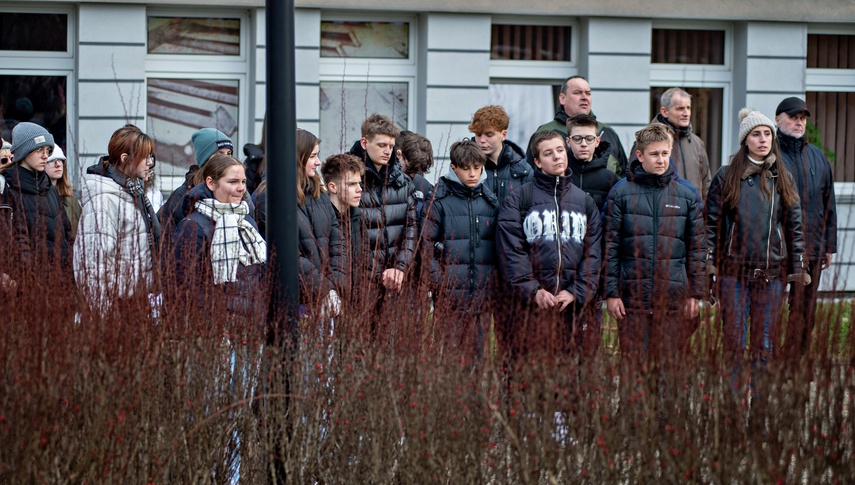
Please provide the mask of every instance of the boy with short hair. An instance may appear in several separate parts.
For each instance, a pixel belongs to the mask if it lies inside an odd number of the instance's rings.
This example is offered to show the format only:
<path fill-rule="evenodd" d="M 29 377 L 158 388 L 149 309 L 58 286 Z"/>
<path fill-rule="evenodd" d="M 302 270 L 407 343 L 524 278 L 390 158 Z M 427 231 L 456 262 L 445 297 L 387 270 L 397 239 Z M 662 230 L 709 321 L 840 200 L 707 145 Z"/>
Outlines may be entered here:
<path fill-rule="evenodd" d="M 620 178 L 608 167 L 610 144 L 602 140 L 598 133 L 599 125 L 596 119 L 588 114 L 578 114 L 567 119 L 566 126 L 568 135 L 566 141 L 570 150 L 568 161 L 570 178 L 575 185 L 592 197 L 599 211 L 602 212 L 609 192 Z M 583 328 L 585 329 L 583 345 L 586 355 L 591 356 L 595 355 L 601 342 L 602 312 L 602 300 L 598 298 L 584 308 L 581 319 Z"/>
<path fill-rule="evenodd" d="M 601 245 L 602 227 L 600 214 L 592 198 L 575 186 L 565 174 L 567 167 L 567 155 L 564 135 L 553 131 L 535 133 L 532 142 L 534 161 L 539 169 L 531 182 L 510 193 L 501 206 L 498 219 L 497 238 L 498 263 L 504 279 L 509 285 L 518 303 L 523 306 L 511 324 L 501 329 L 513 355 L 534 347 L 532 340 L 539 339 L 537 347 L 559 344 L 559 351 L 569 351 L 578 346 L 581 335 L 576 323 L 580 308 L 596 297 L 601 261 Z"/>
<path fill-rule="evenodd" d="M 411 179 L 401 169 L 395 153 L 395 140 L 400 131 L 388 117 L 374 113 L 368 117 L 361 125 L 362 138 L 354 144 L 349 153 L 354 155 L 365 163 L 365 186 L 361 196 L 361 206 L 368 238 L 365 242 L 372 253 L 372 259 L 380 263 L 376 277 L 387 291 L 401 291 L 405 275 L 412 265 L 415 249 L 417 224 L 415 189 Z"/>
<path fill-rule="evenodd" d="M 636 159 L 631 163 L 627 177 L 616 184 L 610 193 L 605 211 L 607 268 L 605 291 L 609 313 L 617 320 L 621 352 L 632 358 L 660 360 L 676 357 L 689 341 L 706 283 L 705 266 L 705 230 L 701 200 L 696 190 L 686 181 L 674 176 L 674 169 L 669 160 L 673 138 L 668 128 L 660 124 L 651 124 L 636 133 Z"/>
<path fill-rule="evenodd" d="M 350 291 L 351 295 L 345 295 L 345 301 L 358 302 L 357 291 L 363 284 L 362 276 L 367 271 L 371 271 L 371 261 L 368 255 L 368 248 L 363 245 L 363 224 L 362 211 L 359 207 L 361 201 L 362 187 L 362 179 L 365 169 L 364 164 L 354 155 L 343 153 L 328 157 L 321 168 L 321 172 L 324 183 L 335 211 L 339 218 L 340 226 L 345 237 L 345 253 L 347 258 L 350 277 L 345 291 Z"/>
<path fill-rule="evenodd" d="M 425 137 L 415 132 L 404 130 L 400 134 L 396 141 L 397 145 L 396 152 L 397 157 L 401 165 L 402 171 L 411 178 L 416 189 L 422 193 L 427 200 L 432 194 L 435 187 L 423 176 L 431 169 L 434 164 L 432 143 Z"/>
<path fill-rule="evenodd" d="M 468 128 L 474 135 L 473 139 L 478 145 L 486 157 L 485 171 L 487 175 L 486 184 L 497 197 L 501 203 L 513 189 L 531 181 L 533 174 L 533 170 L 525 160 L 525 152 L 516 144 L 506 139 L 510 119 L 502 106 L 491 105 L 480 108 L 476 111 Z"/>
<path fill-rule="evenodd" d="M 426 216 L 423 234 L 426 259 L 424 263 L 430 265 L 430 287 L 437 299 L 448 302 L 441 307 L 453 309 L 455 314 L 446 321 L 454 322 L 454 328 L 443 329 L 443 336 L 452 338 L 451 344 L 462 343 L 464 349 L 473 341 L 476 358 L 481 356 L 484 331 L 489 325 L 495 288 L 497 283 L 495 237 L 495 221 L 498 209 L 498 199 L 484 183 L 486 176 L 484 168 L 486 157 L 477 144 L 469 139 L 453 143 L 450 152 L 450 171 L 438 181 L 432 208 Z"/>

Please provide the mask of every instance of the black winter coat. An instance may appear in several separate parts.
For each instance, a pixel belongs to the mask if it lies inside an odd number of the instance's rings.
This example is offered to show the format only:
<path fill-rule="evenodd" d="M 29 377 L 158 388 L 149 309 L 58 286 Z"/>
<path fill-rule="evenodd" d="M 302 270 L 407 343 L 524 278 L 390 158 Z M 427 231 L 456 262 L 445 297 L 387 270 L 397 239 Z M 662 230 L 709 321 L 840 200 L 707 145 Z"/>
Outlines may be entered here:
<path fill-rule="evenodd" d="M 825 253 L 837 253 L 837 220 L 836 201 L 834 189 L 834 178 L 830 164 L 820 149 L 807 143 L 805 137 L 798 138 L 782 133 L 779 129 L 777 133 L 782 158 L 794 180 L 799 194 L 805 244 L 805 257 L 810 261 L 821 261 Z"/>
<path fill-rule="evenodd" d="M 322 192 L 318 200 L 310 196 L 311 187 L 303 191 L 307 194 L 305 204 L 298 206 L 297 218 L 301 288 L 304 302 L 325 297 L 330 290 L 342 291 L 346 283 L 345 272 L 345 242 L 340 229 L 339 217 L 326 192 Z M 260 234 L 265 235 L 267 215 L 266 210 L 267 191 L 253 193 L 255 214 Z"/>
<path fill-rule="evenodd" d="M 534 171 L 530 165 L 525 162 L 525 153 L 519 146 L 512 142 L 505 140 L 503 144 L 503 149 L 496 164 L 488 159 L 484 167 L 487 176 L 485 185 L 498 199 L 500 204 L 513 189 L 531 181 L 533 177 Z"/>
<path fill-rule="evenodd" d="M 214 197 L 205 184 L 200 184 L 188 191 L 183 201 L 184 212 L 189 213 L 179 223 L 174 232 L 171 251 L 175 266 L 175 280 L 191 289 L 188 296 L 197 295 L 203 308 L 206 303 L 216 302 L 218 298 L 224 299 L 227 312 L 247 317 L 252 323 L 258 323 L 263 319 L 266 309 L 266 276 L 265 265 L 239 266 L 237 275 L 238 281 L 215 286 L 210 257 L 211 251 L 211 243 L 215 226 L 214 221 L 195 210 L 195 202 Z M 245 219 L 256 227 L 254 219 L 249 213 Z M 177 293 L 174 298 L 181 298 Z M 191 288 L 203 289 L 197 291 Z"/>
<path fill-rule="evenodd" d="M 8 168 L 3 174 L 6 180 L 5 201 L 12 209 L 12 230 L 19 264 L 23 265 L 22 269 L 34 264 L 42 265 L 48 261 L 37 259 L 39 255 L 46 254 L 50 261 L 59 264 L 62 272 L 72 277 L 72 265 L 71 250 L 73 242 L 70 222 L 64 209 L 59 194 L 44 171 L 40 172 L 30 171 L 18 163 Z"/>
<path fill-rule="evenodd" d="M 474 189 L 464 186 L 452 170 L 438 182 L 432 209 L 425 220 L 423 239 L 427 255 L 431 256 L 430 264 L 431 286 L 435 294 L 451 296 L 457 307 L 466 313 L 477 313 L 483 304 L 489 302 L 495 291 L 497 280 L 495 237 L 496 220 L 499 205 L 497 197 L 484 185 L 485 176 L 482 170 L 482 180 Z"/>
<path fill-rule="evenodd" d="M 414 187 L 411 179 L 400 170 L 400 166 L 394 154 L 387 165 L 378 172 L 373 163 L 357 141 L 349 152 L 363 160 L 366 168 L 364 181 L 365 185 L 360 203 L 367 232 L 367 242 L 364 238 L 362 243 L 367 243 L 372 253 L 372 259 L 380 263 L 374 278 L 379 278 L 384 270 L 394 268 L 406 272 L 413 264 L 418 227 L 417 204 Z"/>
<path fill-rule="evenodd" d="M 245 173 L 247 181 L 246 188 L 248 193 L 252 194 L 256 191 L 262 180 L 262 176 L 260 166 L 264 159 L 264 151 L 262 147 L 258 145 L 248 143 L 243 146 L 243 151 L 246 157 L 244 161 Z"/>
<path fill-rule="evenodd" d="M 195 172 L 199 169 L 190 169 L 185 175 L 185 182 L 175 189 L 167 200 L 158 211 L 157 215 L 162 231 L 166 238 L 170 238 L 178 224 L 185 217 L 184 208 L 184 200 L 187 193 L 194 185 Z"/>
<path fill-rule="evenodd" d="M 706 206 L 708 263 L 715 266 L 719 275 L 735 276 L 779 278 L 802 272 L 802 264 L 804 256 L 804 241 L 800 206 L 798 202 L 788 206 L 784 205 L 777 190 L 778 174 L 776 164 L 767 171 L 769 175 L 767 182 L 772 190 L 772 200 L 766 200 L 760 190 L 758 178 L 761 174 L 755 174 L 741 180 L 739 204 L 735 209 L 722 207 L 722 184 L 728 166 L 721 167 L 711 183 Z"/>
<path fill-rule="evenodd" d="M 534 176 L 529 210 L 523 212 L 520 207 L 523 188 L 512 191 L 502 204 L 498 217 L 497 240 L 498 263 L 503 277 L 517 297 L 533 305 L 538 288 L 542 288 L 554 294 L 565 289 L 574 295 L 580 306 L 586 304 L 596 296 L 602 253 L 602 229 L 601 216 L 592 198 L 572 184 L 569 177 L 547 175 L 538 170 Z"/>
<path fill-rule="evenodd" d="M 572 151 L 568 149 L 568 165 L 570 169 L 569 175 L 573 183 L 592 198 L 600 211 L 604 210 L 607 198 L 610 191 L 620 178 L 613 172 L 607 168 L 610 149 L 608 142 L 602 141 L 595 151 L 593 159 L 589 162 L 583 162 L 576 159 L 573 155 Z"/>
<path fill-rule="evenodd" d="M 673 177 L 673 165 L 662 175 L 650 174 L 643 170 L 640 162 L 636 161 L 631 164 L 629 176 L 616 184 L 609 195 L 605 212 L 607 265 L 604 294 L 608 298 L 622 298 L 625 309 L 648 312 L 666 305 L 671 312 L 678 311 L 689 297 L 700 299 L 705 296 L 706 282 L 705 262 L 706 248 L 702 202 L 696 190 L 684 179 Z"/>

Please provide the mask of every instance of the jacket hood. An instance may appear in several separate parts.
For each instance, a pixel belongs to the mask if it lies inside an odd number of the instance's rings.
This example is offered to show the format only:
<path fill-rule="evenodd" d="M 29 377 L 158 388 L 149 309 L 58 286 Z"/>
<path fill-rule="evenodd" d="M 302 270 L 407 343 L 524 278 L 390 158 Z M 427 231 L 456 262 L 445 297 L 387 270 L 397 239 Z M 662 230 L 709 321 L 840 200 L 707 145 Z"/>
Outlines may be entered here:
<path fill-rule="evenodd" d="M 584 173 L 599 169 L 606 168 L 608 162 L 611 145 L 605 141 L 601 141 L 599 145 L 595 150 L 593 158 L 590 162 L 584 162 L 580 161 L 573 155 L 572 150 L 568 149 L 568 165 L 571 170 L 567 173 Z"/>
<path fill-rule="evenodd" d="M 102 195 L 110 195 L 122 198 L 132 203 L 132 198 L 121 186 L 108 175 L 106 169 L 100 161 L 93 165 L 88 167 L 83 177 L 83 186 L 81 190 L 81 198 L 80 202 L 83 207 L 91 200 L 96 197 Z"/>
<path fill-rule="evenodd" d="M 487 159 L 485 167 L 492 169 L 500 169 L 506 166 L 525 159 L 525 151 L 517 144 L 509 140 L 504 140 L 502 151 L 499 156 L 497 163 L 493 164 L 491 160 Z M 474 136 L 470 140 L 476 141 Z"/>
<path fill-rule="evenodd" d="M 23 167 L 18 163 L 11 166 L 4 172 L 3 176 L 5 177 L 8 188 L 24 193 L 31 194 L 44 194 L 50 189 L 51 183 L 49 178 L 44 171 L 40 172 L 31 171 Z"/>
<path fill-rule="evenodd" d="M 464 197 L 473 198 L 482 196 L 494 207 L 498 205 L 498 200 L 489 188 L 483 183 L 487 180 L 486 170 L 482 170 L 478 183 L 475 187 L 469 187 L 465 186 L 454 171 L 449 169 L 448 173 L 442 176 L 438 184 L 434 195 L 436 199 L 440 199 L 452 194 Z"/>
<path fill-rule="evenodd" d="M 258 145 L 250 143 L 244 144 L 243 150 L 244 154 L 247 158 L 246 162 L 253 161 L 259 161 L 264 158 L 264 151 L 262 147 Z"/>
<path fill-rule="evenodd" d="M 630 169 L 627 178 L 632 181 L 643 185 L 663 187 L 667 186 L 671 180 L 676 179 L 676 173 L 672 162 L 663 174 L 652 174 L 645 171 L 640 161 L 636 159 L 630 165 Z"/>
<path fill-rule="evenodd" d="M 182 211 L 185 217 L 193 211 L 197 201 L 209 198 L 213 198 L 213 194 L 205 183 L 200 183 L 188 191 L 183 198 L 182 207 Z"/>

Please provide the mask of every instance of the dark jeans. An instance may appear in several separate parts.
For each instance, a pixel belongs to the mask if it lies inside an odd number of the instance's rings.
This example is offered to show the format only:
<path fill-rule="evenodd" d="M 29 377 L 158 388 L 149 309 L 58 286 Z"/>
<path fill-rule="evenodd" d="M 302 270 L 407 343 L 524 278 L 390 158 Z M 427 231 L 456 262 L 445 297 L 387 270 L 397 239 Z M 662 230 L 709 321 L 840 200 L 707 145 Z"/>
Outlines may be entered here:
<path fill-rule="evenodd" d="M 735 392 L 739 389 L 739 379 L 746 342 L 749 342 L 749 353 L 752 366 L 752 375 L 756 377 L 757 366 L 764 370 L 768 359 L 772 358 L 783 294 L 784 284 L 780 279 L 768 281 L 746 277 L 721 276 L 719 280 L 720 295 L 722 314 L 722 325 L 725 362 L 732 367 L 732 385 Z M 749 329 L 748 336 L 745 329 Z"/>
<path fill-rule="evenodd" d="M 819 282 L 822 273 L 821 262 L 813 260 L 808 262 L 808 269 L 812 282 L 808 285 L 792 283 L 788 297 L 789 316 L 783 351 L 784 357 L 797 358 L 805 355 L 809 349 L 809 339 L 815 325 Z"/>

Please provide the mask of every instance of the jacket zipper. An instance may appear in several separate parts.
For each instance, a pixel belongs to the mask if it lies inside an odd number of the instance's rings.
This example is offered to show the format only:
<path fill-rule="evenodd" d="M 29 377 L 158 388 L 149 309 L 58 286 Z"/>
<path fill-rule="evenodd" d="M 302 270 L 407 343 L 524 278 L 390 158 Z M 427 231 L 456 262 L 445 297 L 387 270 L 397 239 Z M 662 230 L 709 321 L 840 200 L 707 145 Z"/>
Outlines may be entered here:
<path fill-rule="evenodd" d="M 656 262 L 658 258 L 658 240 L 659 216 L 659 197 L 665 189 L 663 189 L 658 192 L 653 192 L 653 202 L 652 206 L 654 211 L 653 218 L 653 227 L 655 228 L 653 232 L 653 257 L 651 260 L 651 271 L 654 293 L 656 289 Z M 652 309 L 647 311 L 652 315 Z"/>
<path fill-rule="evenodd" d="M 477 224 L 478 220 L 477 215 L 475 218 L 475 225 L 474 229 L 470 235 L 470 246 L 469 269 L 470 274 L 469 283 L 470 295 L 473 295 L 475 291 L 475 247 L 478 230 Z M 472 200 L 471 197 L 468 201 L 470 228 L 472 228 L 473 215 L 472 206 Z"/>
<path fill-rule="evenodd" d="M 767 248 L 766 269 L 768 272 L 769 268 L 770 258 L 772 229 L 775 200 L 775 178 L 771 176 L 772 186 L 771 199 L 770 203 L 769 224 L 769 231 L 767 243 Z"/>
<path fill-rule="evenodd" d="M 729 229 L 728 246 L 728 250 L 727 255 L 730 256 L 731 254 L 733 238 L 734 234 L 735 224 L 733 224 Z"/>
<path fill-rule="evenodd" d="M 556 276 L 556 286 L 554 294 L 557 294 L 560 290 L 561 268 L 562 265 L 561 230 L 560 226 L 561 214 L 557 196 L 557 191 L 560 180 L 560 176 L 556 176 L 556 180 L 554 190 L 554 200 L 556 208 L 555 219 L 555 228 L 556 232 L 555 236 L 557 244 L 558 254 L 558 258 Z"/>

